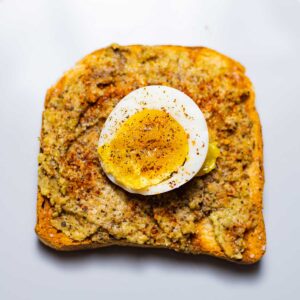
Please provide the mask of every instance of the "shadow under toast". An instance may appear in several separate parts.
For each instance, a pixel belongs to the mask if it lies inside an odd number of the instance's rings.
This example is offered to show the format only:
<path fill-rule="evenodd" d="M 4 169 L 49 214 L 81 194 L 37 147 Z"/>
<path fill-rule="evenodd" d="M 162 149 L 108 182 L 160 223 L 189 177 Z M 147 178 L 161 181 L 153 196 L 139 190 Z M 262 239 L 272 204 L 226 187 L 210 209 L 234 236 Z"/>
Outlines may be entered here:
<path fill-rule="evenodd" d="M 235 263 L 206 255 L 197 255 L 178 253 L 174 251 L 166 249 L 150 248 L 141 248 L 118 246 L 111 246 L 102 248 L 72 251 L 58 251 L 46 246 L 37 240 L 36 244 L 37 250 L 41 256 L 60 265 L 80 265 L 84 264 L 88 261 L 96 263 L 106 262 L 110 260 L 115 262 L 126 263 L 130 262 L 134 265 L 146 262 L 149 264 L 149 262 L 159 263 L 163 267 L 170 264 L 175 265 L 180 268 L 181 267 L 201 270 L 202 269 L 212 269 L 219 273 L 223 273 L 234 276 L 251 277 L 259 277 L 259 275 L 262 271 L 263 264 L 263 260 L 251 265 L 244 265 Z"/>

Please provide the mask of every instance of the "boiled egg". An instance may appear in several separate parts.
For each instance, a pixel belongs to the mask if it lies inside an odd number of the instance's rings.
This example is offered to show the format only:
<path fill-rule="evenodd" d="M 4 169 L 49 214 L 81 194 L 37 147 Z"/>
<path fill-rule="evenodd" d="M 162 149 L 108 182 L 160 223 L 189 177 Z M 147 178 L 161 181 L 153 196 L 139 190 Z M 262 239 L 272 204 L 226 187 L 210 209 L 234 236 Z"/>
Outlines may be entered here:
<path fill-rule="evenodd" d="M 200 109 L 192 99 L 181 91 L 170 87 L 157 85 L 143 87 L 133 91 L 120 100 L 107 119 L 102 129 L 99 140 L 98 151 L 101 165 L 108 178 L 114 183 L 131 193 L 146 195 L 151 195 L 163 193 L 179 187 L 187 182 L 197 175 L 205 161 L 207 155 L 209 140 L 207 125 L 204 117 Z"/>

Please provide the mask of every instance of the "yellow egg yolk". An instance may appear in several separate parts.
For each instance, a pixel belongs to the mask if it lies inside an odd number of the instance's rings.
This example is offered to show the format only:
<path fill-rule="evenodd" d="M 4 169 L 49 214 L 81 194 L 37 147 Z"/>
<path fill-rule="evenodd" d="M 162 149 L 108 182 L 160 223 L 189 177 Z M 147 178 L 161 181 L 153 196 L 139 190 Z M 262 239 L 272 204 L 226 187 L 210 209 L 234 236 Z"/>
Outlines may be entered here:
<path fill-rule="evenodd" d="M 208 173 L 213 170 L 216 166 L 216 161 L 217 159 L 220 155 L 220 151 L 215 142 L 211 142 L 208 146 L 208 150 L 206 158 L 200 170 L 197 174 L 196 176 L 202 176 Z"/>
<path fill-rule="evenodd" d="M 184 129 L 171 115 L 164 111 L 153 109 L 144 109 L 128 118 L 119 128 L 110 142 L 102 145 L 97 149 L 105 172 L 113 176 L 115 180 L 125 187 L 136 190 L 141 190 L 159 183 L 167 179 L 183 165 L 187 158 L 189 150 L 188 141 L 188 136 Z"/>

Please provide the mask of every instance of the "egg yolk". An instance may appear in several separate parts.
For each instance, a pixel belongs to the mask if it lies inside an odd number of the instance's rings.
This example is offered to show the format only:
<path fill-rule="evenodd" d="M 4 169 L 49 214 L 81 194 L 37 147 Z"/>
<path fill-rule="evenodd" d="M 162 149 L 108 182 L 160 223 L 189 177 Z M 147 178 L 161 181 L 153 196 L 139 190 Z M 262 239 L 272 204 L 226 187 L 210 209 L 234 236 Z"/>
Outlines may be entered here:
<path fill-rule="evenodd" d="M 189 150 L 188 141 L 188 136 L 183 127 L 169 114 L 163 110 L 149 109 L 144 109 L 128 118 L 119 128 L 110 142 L 99 147 L 98 152 L 104 169 L 107 174 L 111 174 L 117 182 L 128 188 L 136 190 L 141 190 L 159 183 L 167 179 L 183 165 L 187 158 Z"/>
<path fill-rule="evenodd" d="M 196 176 L 202 176 L 208 173 L 213 170 L 216 166 L 216 161 L 217 159 L 220 155 L 220 151 L 215 142 L 211 142 L 208 146 L 208 150 L 206 158 L 200 170 L 197 174 Z"/>

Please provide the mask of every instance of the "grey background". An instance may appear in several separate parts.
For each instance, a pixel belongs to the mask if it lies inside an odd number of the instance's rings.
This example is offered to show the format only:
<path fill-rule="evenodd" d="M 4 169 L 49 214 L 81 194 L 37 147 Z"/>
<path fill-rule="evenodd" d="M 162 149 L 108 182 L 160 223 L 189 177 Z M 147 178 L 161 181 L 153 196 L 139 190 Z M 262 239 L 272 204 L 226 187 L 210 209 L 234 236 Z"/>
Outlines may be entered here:
<path fill-rule="evenodd" d="M 165 1 L 161 0 L 135 1 L 70 1 L 17 1 L 1 0 L 0 5 L 0 242 L 0 299 L 96 299 L 193 299 L 299 299 L 299 257 L 300 165 L 300 112 L 300 2 L 295 0 L 279 1 Z M 38 140 L 44 96 L 46 91 L 62 74 L 84 55 L 111 42 L 121 43 L 204 45 L 214 48 L 236 59 L 246 66 L 257 92 L 257 106 L 263 125 L 266 180 L 264 199 L 268 242 L 266 254 L 261 263 L 253 266 L 240 266 L 209 257 L 196 257 L 178 254 L 165 250 L 149 250 L 118 247 L 79 253 L 57 253 L 41 245 L 34 234 L 37 175 Z"/>

